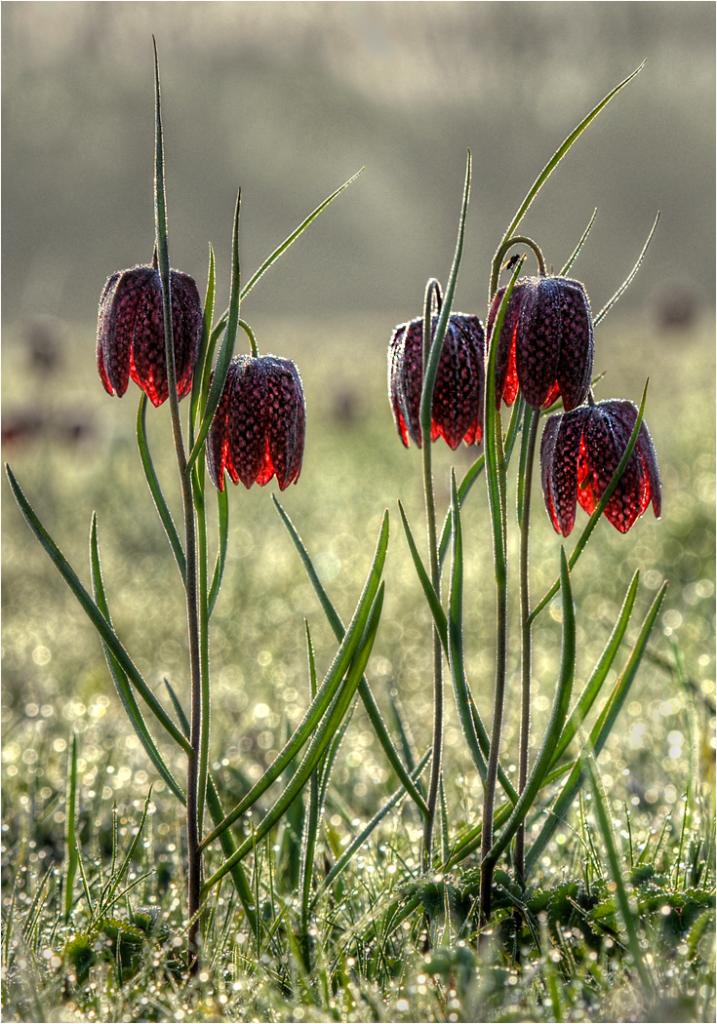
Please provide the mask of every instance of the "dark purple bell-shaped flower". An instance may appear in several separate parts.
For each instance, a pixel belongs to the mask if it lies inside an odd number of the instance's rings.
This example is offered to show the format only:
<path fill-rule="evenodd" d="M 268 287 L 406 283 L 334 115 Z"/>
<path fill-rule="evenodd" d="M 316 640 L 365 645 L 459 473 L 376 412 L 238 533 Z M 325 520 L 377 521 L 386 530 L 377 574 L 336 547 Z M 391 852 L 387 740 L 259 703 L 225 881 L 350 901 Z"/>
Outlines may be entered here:
<path fill-rule="evenodd" d="M 231 361 L 222 395 L 209 431 L 206 448 L 207 464 L 210 476 L 219 490 L 224 490 L 224 475 L 226 470 L 235 485 L 240 481 L 248 488 L 255 484 L 264 485 L 275 475 L 281 491 L 298 480 L 301 471 L 305 434 L 305 405 L 302 384 L 297 368 L 292 361 L 270 355 L 262 356 L 240 355 Z"/>
<path fill-rule="evenodd" d="M 442 436 L 454 451 L 463 440 L 467 444 L 479 444 L 482 438 L 484 387 L 484 334 L 482 322 L 476 316 L 454 313 L 449 318 L 435 381 L 432 406 L 431 441 Z M 389 344 L 388 357 L 388 378 L 389 396 L 396 425 L 403 444 L 407 447 L 409 437 L 421 448 L 420 403 L 423 379 L 423 318 L 418 318 L 395 328 Z M 435 315 L 432 320 L 432 330 L 437 325 Z"/>
<path fill-rule="evenodd" d="M 549 407 L 560 395 L 565 409 L 569 411 L 585 402 L 591 379 L 594 349 L 592 319 L 589 300 L 582 283 L 567 278 L 540 276 L 520 278 L 514 286 L 503 323 L 496 360 L 496 403 L 502 399 L 511 406 L 520 390 L 527 404 L 534 408 Z M 491 344 L 493 328 L 504 290 L 500 289 L 493 298 L 488 323 L 488 337 Z"/>
<path fill-rule="evenodd" d="M 541 445 L 542 484 L 547 510 L 556 532 L 566 536 L 573 530 L 577 502 L 591 515 L 611 479 L 625 451 L 637 417 L 637 409 L 633 403 L 625 400 L 608 400 L 549 417 L 544 430 Z M 651 501 L 656 518 L 661 515 L 661 484 L 655 451 L 649 430 L 644 422 L 640 426 L 636 445 L 616 489 L 605 507 L 604 515 L 617 530 L 625 534 L 646 510 Z"/>
<path fill-rule="evenodd" d="M 124 396 L 130 378 L 144 391 L 154 406 L 160 406 L 168 397 L 168 387 L 160 274 L 153 266 L 142 265 L 114 273 L 105 284 L 99 304 L 97 336 L 97 365 L 104 388 L 111 395 Z M 178 399 L 184 397 L 191 389 L 193 374 L 201 340 L 203 315 L 195 280 L 180 271 L 172 270 L 170 279 L 175 366 Z"/>

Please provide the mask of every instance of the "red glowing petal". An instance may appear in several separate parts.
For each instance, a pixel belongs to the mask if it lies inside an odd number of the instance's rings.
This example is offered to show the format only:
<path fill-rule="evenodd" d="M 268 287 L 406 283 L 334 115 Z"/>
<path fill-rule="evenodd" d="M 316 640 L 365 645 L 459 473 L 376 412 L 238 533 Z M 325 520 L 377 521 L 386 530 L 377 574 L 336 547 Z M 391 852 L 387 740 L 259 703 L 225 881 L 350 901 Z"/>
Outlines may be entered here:
<path fill-rule="evenodd" d="M 267 436 L 266 380 L 263 361 L 249 356 L 241 356 L 232 362 L 235 366 L 232 391 L 228 399 L 228 434 L 230 442 L 231 460 L 242 483 L 248 488 L 256 481 L 264 465 L 268 441 Z"/>
<path fill-rule="evenodd" d="M 587 397 L 592 371 L 594 348 L 592 322 L 589 299 L 581 283 L 572 280 L 561 278 L 555 280 L 559 290 L 560 312 L 560 348 L 557 369 L 557 381 L 565 410 L 569 411 L 581 405 Z"/>
<path fill-rule="evenodd" d="M 552 468 L 550 476 L 551 494 L 561 534 L 568 536 L 574 527 L 576 507 L 576 500 L 581 500 L 588 495 L 578 486 L 584 430 L 588 413 L 588 409 L 579 409 L 561 416 L 552 457 Z"/>
<path fill-rule="evenodd" d="M 556 513 L 555 506 L 552 495 L 551 477 L 555 445 L 560 423 L 560 416 L 555 415 L 548 418 L 543 433 L 540 452 L 541 474 L 541 482 L 547 511 L 556 532 L 561 533 L 560 523 Z"/>
<path fill-rule="evenodd" d="M 266 427 L 271 461 L 280 489 L 284 490 L 297 476 L 300 469 L 304 442 L 304 403 L 302 386 L 296 367 L 289 361 L 270 356 L 262 357 L 266 383 Z"/>
<path fill-rule="evenodd" d="M 516 362 L 521 391 L 526 402 L 534 408 L 541 408 L 556 379 L 562 329 L 560 287 L 555 278 L 526 278 L 522 291 L 521 313 L 516 342 Z"/>

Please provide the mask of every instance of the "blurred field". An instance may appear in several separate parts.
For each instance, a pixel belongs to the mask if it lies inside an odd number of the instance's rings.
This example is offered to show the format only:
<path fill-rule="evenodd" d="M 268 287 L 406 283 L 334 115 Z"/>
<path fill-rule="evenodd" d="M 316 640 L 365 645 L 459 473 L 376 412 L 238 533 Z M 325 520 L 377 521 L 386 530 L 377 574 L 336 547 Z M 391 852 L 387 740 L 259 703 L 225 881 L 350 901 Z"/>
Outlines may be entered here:
<path fill-rule="evenodd" d="M 135 388 L 120 403 L 104 395 L 94 368 L 94 309 L 103 280 L 114 268 L 148 259 L 152 242 L 149 33 L 157 31 L 164 71 L 173 263 L 204 281 L 206 239 L 218 246 L 222 300 L 232 191 L 245 187 L 243 258 L 248 273 L 312 206 L 362 163 L 368 170 L 259 286 L 242 312 L 256 327 L 261 349 L 295 359 L 303 374 L 309 417 L 303 477 L 282 497 L 343 617 L 351 615 L 384 508 L 392 513 L 386 605 L 368 676 L 390 722 L 390 695 L 398 697 L 421 752 L 430 741 L 430 625 L 401 530 L 395 499 L 403 500 L 417 536 L 423 537 L 419 456 L 399 445 L 385 395 L 385 348 L 394 323 L 417 314 L 426 276 L 445 277 L 451 259 L 465 145 L 474 146 L 477 176 L 458 306 L 478 313 L 485 305 L 489 256 L 523 191 L 559 140 L 598 97 L 646 55 L 650 64 L 559 170 L 526 224 L 556 266 L 569 254 L 595 204 L 599 221 L 575 270 L 598 310 L 630 268 L 658 205 L 664 216 L 640 277 L 598 332 L 596 370 L 606 372 L 596 396 L 638 398 L 649 375 L 648 418 L 665 484 L 663 521 L 648 515 L 624 538 L 602 523 L 576 570 L 579 687 L 602 649 L 634 569 L 643 570 L 636 621 L 666 577 L 671 585 L 651 651 L 600 765 L 614 807 L 630 804 L 637 841 L 673 817 L 675 834 L 688 781 L 708 795 L 714 782 L 709 711 L 714 708 L 714 348 L 712 236 L 713 8 L 706 4 L 32 4 L 3 6 L 4 276 L 4 454 L 59 545 L 86 581 L 89 516 L 96 509 L 109 599 L 117 630 L 148 679 L 159 687 L 165 673 L 186 694 L 184 613 L 174 566 L 141 473 L 134 442 Z M 157 805 L 173 808 L 124 721 L 93 630 L 26 527 L 4 488 L 3 686 L 5 843 L 35 877 L 62 851 L 66 741 L 78 731 L 84 825 L 100 828 L 114 798 L 125 812 L 143 800 L 151 780 Z M 229 789 L 267 763 L 308 698 L 302 619 L 310 623 L 321 670 L 332 657 L 333 639 L 267 489 L 232 490 L 229 560 L 214 623 L 212 756 Z M 467 669 L 480 709 L 487 714 L 492 698 L 493 595 L 485 484 L 480 479 L 465 510 Z M 365 819 L 396 786 L 361 708 L 357 709 L 335 773 L 337 821 Z M 481 793 L 448 697 L 448 799 L 457 822 L 475 820 Z M 535 736 L 547 716 L 559 659 L 559 609 L 553 605 L 536 631 Z M 537 597 L 558 573 L 559 543 L 535 494 L 532 586 Z M 166 492 L 177 509 L 167 409 L 150 414 L 150 439 Z M 451 464 L 464 471 L 473 455 L 437 446 L 435 460 L 439 502 L 445 508 Z M 505 763 L 511 766 L 516 748 L 518 655 L 511 657 Z M 157 828 L 158 857 L 171 872 L 177 836 L 171 811 Z M 687 685 L 678 686 L 674 651 L 683 658 Z"/>

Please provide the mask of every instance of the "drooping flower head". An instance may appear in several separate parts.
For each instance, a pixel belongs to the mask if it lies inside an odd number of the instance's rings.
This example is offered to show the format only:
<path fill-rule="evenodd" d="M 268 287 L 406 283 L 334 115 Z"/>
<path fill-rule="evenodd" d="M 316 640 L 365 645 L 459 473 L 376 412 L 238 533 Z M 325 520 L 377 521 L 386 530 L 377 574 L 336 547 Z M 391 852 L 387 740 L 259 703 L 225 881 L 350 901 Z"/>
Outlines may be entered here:
<path fill-rule="evenodd" d="M 482 322 L 475 316 L 455 313 L 450 316 L 437 370 L 432 405 L 431 440 L 442 437 L 454 451 L 463 440 L 467 444 L 478 444 L 482 440 L 484 376 L 484 334 Z M 409 436 L 420 449 L 422 442 L 420 419 L 420 405 L 423 377 L 423 318 L 418 318 L 395 328 L 389 344 L 388 357 L 388 378 L 389 396 L 396 425 L 403 444 L 407 447 Z M 436 327 L 437 319 L 432 317 L 432 330 Z"/>
<path fill-rule="evenodd" d="M 271 355 L 261 356 L 240 355 L 231 361 L 221 398 L 207 437 L 206 454 L 209 473 L 218 490 L 224 490 L 224 475 L 226 470 L 235 485 L 240 481 L 248 488 L 255 484 L 264 485 L 275 475 L 281 491 L 298 480 L 301 471 L 305 434 L 305 405 L 302 384 L 297 368 L 292 361 Z"/>
<path fill-rule="evenodd" d="M 144 391 L 154 406 L 160 406 L 168 397 L 168 388 L 160 274 L 153 266 L 142 265 L 114 273 L 106 282 L 99 302 L 97 337 L 97 365 L 104 388 L 111 395 L 124 396 L 130 378 Z M 175 365 L 178 399 L 183 397 L 191 390 L 192 378 L 201 339 L 203 314 L 197 288 L 193 279 L 180 271 L 172 270 L 170 278 Z"/>
<path fill-rule="evenodd" d="M 547 511 L 556 531 L 566 536 L 573 530 L 577 501 L 589 515 L 594 511 L 611 479 L 626 449 L 637 418 L 637 409 L 633 403 L 625 400 L 608 400 L 549 417 L 544 430 L 541 445 L 542 482 Z M 661 511 L 661 484 L 655 451 L 649 430 L 643 420 L 635 447 L 615 491 L 607 503 L 604 514 L 611 524 L 625 534 L 652 503 L 654 514 L 659 518 Z"/>
<path fill-rule="evenodd" d="M 496 360 L 496 401 L 499 406 L 501 398 L 511 406 L 520 390 L 527 404 L 535 408 L 548 407 L 560 396 L 567 411 L 575 408 L 585 401 L 591 381 L 594 349 L 592 319 L 589 300 L 582 283 L 567 278 L 544 276 L 518 278 L 511 294 L 501 332 Z M 500 289 L 494 297 L 489 315 L 488 326 L 489 345 L 504 290 Z"/>

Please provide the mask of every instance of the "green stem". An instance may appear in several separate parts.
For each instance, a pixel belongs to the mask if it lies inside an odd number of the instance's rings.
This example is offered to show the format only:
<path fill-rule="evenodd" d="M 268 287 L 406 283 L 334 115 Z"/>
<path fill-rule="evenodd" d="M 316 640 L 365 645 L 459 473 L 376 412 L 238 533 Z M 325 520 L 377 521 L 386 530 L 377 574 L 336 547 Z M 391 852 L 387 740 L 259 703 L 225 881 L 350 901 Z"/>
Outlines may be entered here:
<path fill-rule="evenodd" d="M 173 438 L 181 486 L 185 533 L 186 578 L 185 584 L 191 684 L 190 743 L 192 750 L 188 757 L 187 806 L 188 914 L 191 922 L 188 933 L 189 964 L 191 973 L 197 973 L 200 965 L 198 944 L 200 924 L 201 856 L 199 840 L 198 780 L 202 710 L 197 589 L 197 561 L 194 511 L 191 486 L 183 440 L 177 392 L 172 323 L 171 291 L 166 209 L 166 198 L 160 84 L 156 42 L 153 37 L 155 74 L 156 126 L 155 151 L 155 219 L 156 241 L 161 282 L 166 365 Z"/>
<path fill-rule="evenodd" d="M 441 778 L 443 734 L 444 702 L 442 665 L 443 659 L 441 640 L 437 628 L 433 627 L 433 666 L 434 700 L 433 735 L 431 772 L 427 800 L 428 811 L 424 823 L 423 850 L 423 867 L 427 872 L 431 867 L 434 823 Z M 431 425 L 432 395 L 431 400 L 422 403 L 421 417 L 423 483 L 426 515 L 431 581 L 437 597 L 440 603 L 440 574 L 434 489 L 433 485 Z M 430 279 L 427 285 L 425 294 L 423 326 L 423 367 L 425 376 L 431 345 L 431 330 L 432 310 L 434 298 L 439 312 L 442 296 L 440 285 L 436 279 Z"/>
<path fill-rule="evenodd" d="M 193 473 L 194 506 L 196 510 L 198 553 L 199 615 L 201 702 L 202 712 L 200 721 L 199 760 L 197 772 L 197 789 L 198 835 L 201 840 L 207 789 L 209 752 L 210 712 L 209 639 L 208 559 L 206 513 L 204 487 L 204 464 L 202 463 Z"/>
<path fill-rule="evenodd" d="M 528 774 L 530 722 L 531 675 L 532 671 L 532 637 L 530 613 L 529 570 L 529 550 L 530 506 L 535 452 L 540 413 L 526 405 L 524 420 L 521 460 L 521 471 L 522 485 L 519 506 L 520 540 L 520 597 L 521 619 L 521 675 L 522 683 L 520 739 L 519 744 L 519 778 L 518 789 L 519 795 L 524 791 Z M 525 825 L 521 824 L 516 834 L 515 855 L 515 870 L 517 883 L 522 886 L 524 882 L 525 846 Z"/>
<path fill-rule="evenodd" d="M 495 253 L 491 267 L 490 296 L 491 301 L 498 288 L 499 279 L 502 261 L 510 248 L 519 245 L 524 245 L 531 249 L 536 258 L 540 276 L 546 276 L 546 264 L 542 251 L 537 243 L 528 236 L 520 235 L 514 235 L 505 238 Z"/>

